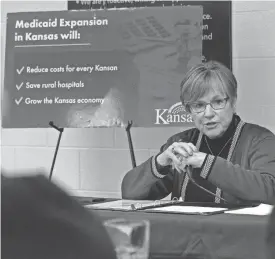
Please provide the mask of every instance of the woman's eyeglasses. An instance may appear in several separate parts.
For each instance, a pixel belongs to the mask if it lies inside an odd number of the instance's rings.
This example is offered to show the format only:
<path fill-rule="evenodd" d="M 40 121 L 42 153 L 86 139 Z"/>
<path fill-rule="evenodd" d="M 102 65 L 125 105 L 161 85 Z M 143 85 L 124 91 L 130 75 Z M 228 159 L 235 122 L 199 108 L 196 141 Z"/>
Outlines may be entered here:
<path fill-rule="evenodd" d="M 199 102 L 189 103 L 186 105 L 190 110 L 191 111 L 195 113 L 200 113 L 205 111 L 206 107 L 208 104 L 215 110 L 217 110 L 224 109 L 229 98 L 227 97 L 222 99 L 217 99 L 212 101 L 209 103 L 203 102 Z"/>

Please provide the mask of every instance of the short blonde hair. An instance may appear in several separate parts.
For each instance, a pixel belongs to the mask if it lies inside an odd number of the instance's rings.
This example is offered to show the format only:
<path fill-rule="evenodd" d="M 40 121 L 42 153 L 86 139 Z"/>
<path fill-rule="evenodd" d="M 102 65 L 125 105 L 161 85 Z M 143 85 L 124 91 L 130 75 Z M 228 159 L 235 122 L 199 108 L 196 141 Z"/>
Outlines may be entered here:
<path fill-rule="evenodd" d="M 204 63 L 196 65 L 189 70 L 186 74 L 184 78 L 181 83 L 181 94 L 180 96 L 182 104 L 188 109 L 188 104 L 196 101 L 202 97 L 206 94 L 211 90 L 217 90 L 226 95 L 229 99 L 231 103 L 235 102 L 237 98 L 237 81 L 235 77 L 231 71 L 227 67 L 220 63 L 216 61 L 209 61 Z"/>

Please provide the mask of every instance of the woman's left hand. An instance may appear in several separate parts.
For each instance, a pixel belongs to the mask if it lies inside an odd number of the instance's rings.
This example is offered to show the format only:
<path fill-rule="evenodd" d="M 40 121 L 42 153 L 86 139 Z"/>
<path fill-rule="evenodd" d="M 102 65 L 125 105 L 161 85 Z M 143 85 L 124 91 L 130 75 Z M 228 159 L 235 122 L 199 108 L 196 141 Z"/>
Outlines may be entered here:
<path fill-rule="evenodd" d="M 193 152 L 193 155 L 186 157 L 180 156 L 181 164 L 179 164 L 175 165 L 177 169 L 180 169 L 184 171 L 185 166 L 188 165 L 192 166 L 194 168 L 201 168 L 202 165 L 204 161 L 207 154 L 202 152 Z"/>
<path fill-rule="evenodd" d="M 201 168 L 205 159 L 207 155 L 206 153 L 200 152 L 194 152 L 193 155 L 183 159 L 186 160 L 183 162 L 187 165 L 189 165 L 193 167 L 194 168 Z"/>

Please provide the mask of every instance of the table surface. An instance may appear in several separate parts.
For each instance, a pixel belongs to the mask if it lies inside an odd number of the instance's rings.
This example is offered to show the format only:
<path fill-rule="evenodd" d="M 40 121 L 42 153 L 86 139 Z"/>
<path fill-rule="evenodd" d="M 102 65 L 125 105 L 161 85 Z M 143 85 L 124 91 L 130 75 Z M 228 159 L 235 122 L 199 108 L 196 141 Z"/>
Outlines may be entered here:
<path fill-rule="evenodd" d="M 167 259 L 174 259 L 178 258 L 191 259 L 264 259 L 266 256 L 265 239 L 268 216 L 236 215 L 229 214 L 207 215 L 184 215 L 178 214 L 156 213 L 141 211 L 121 211 L 105 210 L 95 209 L 96 213 L 100 216 L 103 221 L 112 218 L 139 219 L 146 219 L 150 221 L 151 232 L 150 241 L 150 258 Z"/>

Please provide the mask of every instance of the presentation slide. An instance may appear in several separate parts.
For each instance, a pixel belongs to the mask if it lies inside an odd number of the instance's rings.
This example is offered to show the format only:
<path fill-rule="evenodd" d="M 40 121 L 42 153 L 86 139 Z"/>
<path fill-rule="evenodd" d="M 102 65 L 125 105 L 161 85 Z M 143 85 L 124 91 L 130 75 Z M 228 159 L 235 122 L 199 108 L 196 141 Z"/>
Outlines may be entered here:
<path fill-rule="evenodd" d="M 5 57 L 5 78 L 3 94 L 2 128 L 44 128 L 49 127 L 49 122 L 53 121 L 58 127 L 76 128 L 89 127 L 118 127 L 125 126 L 130 119 L 134 122 L 134 126 L 143 127 L 166 126 L 193 123 L 190 115 L 186 112 L 180 102 L 180 83 L 186 71 L 194 65 L 201 62 L 203 58 L 202 52 L 203 6 L 196 6 L 135 8 L 127 9 L 42 12 L 10 13 L 7 18 L 6 52 Z"/>
<path fill-rule="evenodd" d="M 67 0 L 67 6 L 68 10 L 88 10 L 120 8 L 144 8 L 161 7 L 165 8 L 173 6 L 173 7 L 192 6 L 202 6 L 203 10 L 202 18 L 203 20 L 203 28 L 202 26 L 203 34 L 202 61 L 215 60 L 221 62 L 232 70 L 232 1 L 216 0 L 212 1 L 192 1 L 178 0 L 156 1 L 149 1 L 123 0 L 119 1 L 107 0 L 106 1 L 88 0 L 79 1 Z"/>

